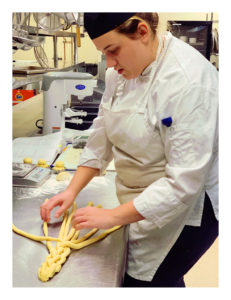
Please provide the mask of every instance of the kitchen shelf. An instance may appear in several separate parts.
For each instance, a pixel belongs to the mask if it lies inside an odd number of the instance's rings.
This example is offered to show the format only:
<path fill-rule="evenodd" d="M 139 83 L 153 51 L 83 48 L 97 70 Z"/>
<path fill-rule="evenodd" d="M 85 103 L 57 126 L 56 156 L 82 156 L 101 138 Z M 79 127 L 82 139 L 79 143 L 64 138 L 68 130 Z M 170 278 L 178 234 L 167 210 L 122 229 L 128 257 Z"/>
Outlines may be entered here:
<path fill-rule="evenodd" d="M 57 44 L 57 38 L 62 37 L 68 37 L 73 38 L 74 42 L 74 65 L 77 64 L 77 38 L 76 33 L 65 31 L 57 31 L 49 32 L 42 29 L 38 28 L 34 26 L 25 26 L 21 25 L 21 29 L 24 30 L 29 31 L 27 32 L 31 35 L 36 35 L 46 37 L 53 37 L 54 53 L 54 68 L 56 68 L 58 67 L 58 63 Z"/>
<path fill-rule="evenodd" d="M 28 28 L 27 26 L 23 27 L 22 25 L 22 29 L 27 29 L 29 34 L 33 35 L 44 36 L 49 36 L 66 37 L 71 37 L 76 38 L 76 33 L 65 31 L 57 31 L 49 32 L 42 29 L 36 29 L 38 28 L 34 26 L 30 26 L 28 30 Z M 37 32 L 38 30 L 38 34 Z"/>
<path fill-rule="evenodd" d="M 76 64 L 73 65 L 68 67 L 56 69 L 49 69 L 45 70 L 40 74 L 32 74 L 14 73 L 13 76 L 12 89 L 18 89 L 32 83 L 38 82 L 42 81 L 43 75 L 44 73 L 52 71 L 56 71 L 65 72 L 70 71 L 77 68 L 79 66 Z M 25 69 L 27 68 L 29 67 L 25 67 Z"/>

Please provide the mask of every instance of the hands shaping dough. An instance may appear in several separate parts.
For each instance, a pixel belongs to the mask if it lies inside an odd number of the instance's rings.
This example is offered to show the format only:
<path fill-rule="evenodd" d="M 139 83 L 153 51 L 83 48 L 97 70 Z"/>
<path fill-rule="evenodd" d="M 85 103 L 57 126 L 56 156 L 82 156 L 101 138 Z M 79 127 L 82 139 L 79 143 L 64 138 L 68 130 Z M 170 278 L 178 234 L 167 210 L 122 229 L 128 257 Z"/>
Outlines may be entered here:
<path fill-rule="evenodd" d="M 82 237 L 78 238 L 80 230 L 76 230 L 72 226 L 70 230 L 69 229 L 72 217 L 76 209 L 76 205 L 74 202 L 71 212 L 66 211 L 64 215 L 63 221 L 59 233 L 58 238 L 50 237 L 48 235 L 48 229 L 47 222 L 44 222 L 43 227 L 44 236 L 38 236 L 24 232 L 13 225 L 12 227 L 13 231 L 19 234 L 36 241 L 46 241 L 46 245 L 49 251 L 49 254 L 46 258 L 45 262 L 41 266 L 38 271 L 38 276 L 41 281 L 45 282 L 54 276 L 54 274 L 60 271 L 62 266 L 66 259 L 70 254 L 72 249 L 77 250 L 87 246 L 96 242 L 104 238 L 109 234 L 114 231 L 120 228 L 122 226 L 115 226 L 105 231 L 96 237 L 90 238 L 93 235 L 99 230 L 94 228 Z M 51 242 L 51 241 L 57 242 L 55 248 Z M 87 206 L 93 206 L 93 202 L 89 202 Z M 101 207 L 100 205 L 97 207 Z M 47 201 L 48 199 L 44 200 Z"/>

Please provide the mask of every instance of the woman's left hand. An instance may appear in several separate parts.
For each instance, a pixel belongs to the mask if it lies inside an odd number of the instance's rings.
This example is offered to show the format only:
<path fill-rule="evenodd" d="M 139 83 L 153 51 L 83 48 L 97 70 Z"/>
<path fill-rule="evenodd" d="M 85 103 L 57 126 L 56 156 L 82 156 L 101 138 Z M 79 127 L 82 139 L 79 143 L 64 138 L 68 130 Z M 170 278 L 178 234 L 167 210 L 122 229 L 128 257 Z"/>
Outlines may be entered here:
<path fill-rule="evenodd" d="M 83 207 L 85 208 L 81 208 L 77 209 L 72 218 L 72 226 L 76 229 L 78 230 L 86 228 L 92 228 L 107 229 L 120 224 L 115 224 L 115 221 L 112 213 L 113 209 L 106 209 L 94 207 Z"/>

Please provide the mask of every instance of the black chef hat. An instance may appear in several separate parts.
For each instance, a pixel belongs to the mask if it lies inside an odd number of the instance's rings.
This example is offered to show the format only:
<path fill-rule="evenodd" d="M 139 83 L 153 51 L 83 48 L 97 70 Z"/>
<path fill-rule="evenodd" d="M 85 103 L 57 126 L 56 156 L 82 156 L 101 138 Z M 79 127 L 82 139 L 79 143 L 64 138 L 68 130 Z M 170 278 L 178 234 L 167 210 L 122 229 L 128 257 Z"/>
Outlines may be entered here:
<path fill-rule="evenodd" d="M 84 26 L 90 37 L 92 39 L 96 38 L 114 29 L 120 25 L 135 14 L 136 13 L 124 13 L 116 12 L 114 13 L 84 13 Z"/>

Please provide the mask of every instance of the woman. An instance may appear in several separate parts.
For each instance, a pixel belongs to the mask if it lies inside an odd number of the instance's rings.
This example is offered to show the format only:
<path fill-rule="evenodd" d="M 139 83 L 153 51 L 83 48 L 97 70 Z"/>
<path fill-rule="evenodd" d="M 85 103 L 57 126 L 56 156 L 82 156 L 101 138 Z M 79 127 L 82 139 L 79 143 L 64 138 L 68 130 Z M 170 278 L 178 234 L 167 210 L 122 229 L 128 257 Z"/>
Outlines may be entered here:
<path fill-rule="evenodd" d="M 218 119 L 218 77 L 216 69 L 194 48 L 172 36 L 169 32 L 162 35 L 157 35 L 158 15 L 151 13 L 85 13 L 84 18 L 85 27 L 97 49 L 105 54 L 107 63 L 106 86 L 102 99 L 98 116 L 94 121 L 94 130 L 89 139 L 81 158 L 79 166 L 69 185 L 65 191 L 55 196 L 41 206 L 41 218 L 47 222 L 50 217 L 50 211 L 56 206 L 60 206 L 56 214 L 56 218 L 71 206 L 75 198 L 93 177 L 103 173 L 110 161 L 114 158 L 116 173 L 116 185 L 117 195 L 121 205 L 113 209 L 105 209 L 90 207 L 78 209 L 73 217 L 72 223 L 75 228 L 109 228 L 115 225 L 130 224 L 127 265 L 124 281 L 124 287 L 185 287 L 183 276 L 212 244 L 218 235 L 218 173 L 217 169 L 218 159 Z"/>

